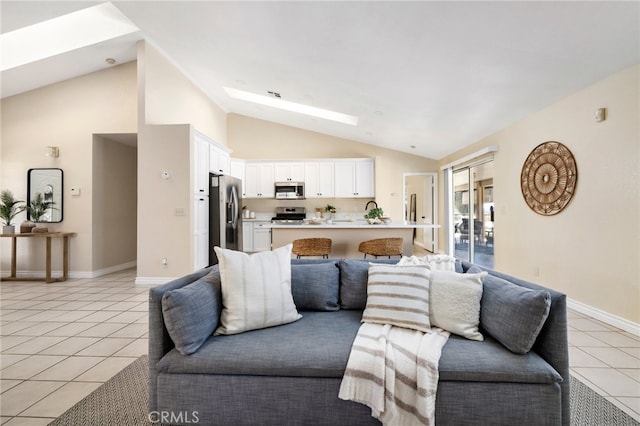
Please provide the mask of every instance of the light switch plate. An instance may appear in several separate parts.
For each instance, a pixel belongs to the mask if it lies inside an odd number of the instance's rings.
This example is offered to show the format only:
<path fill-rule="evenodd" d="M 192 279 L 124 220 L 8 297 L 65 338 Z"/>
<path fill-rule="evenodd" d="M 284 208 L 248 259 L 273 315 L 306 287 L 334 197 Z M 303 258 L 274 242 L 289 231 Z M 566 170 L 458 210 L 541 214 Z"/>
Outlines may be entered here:
<path fill-rule="evenodd" d="M 71 190 L 71 195 L 74 196 L 79 196 L 81 193 L 81 189 L 78 187 L 72 187 Z"/>

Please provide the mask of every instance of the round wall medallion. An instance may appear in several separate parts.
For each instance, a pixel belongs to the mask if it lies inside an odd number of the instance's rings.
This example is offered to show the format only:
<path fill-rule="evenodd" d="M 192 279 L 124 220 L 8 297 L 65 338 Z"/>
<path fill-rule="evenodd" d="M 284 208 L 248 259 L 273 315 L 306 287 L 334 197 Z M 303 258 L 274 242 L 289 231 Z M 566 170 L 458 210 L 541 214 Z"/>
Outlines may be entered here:
<path fill-rule="evenodd" d="M 532 210 L 539 214 L 548 216 L 557 214 L 565 208 L 571 200 L 576 190 L 577 178 L 577 168 L 575 160 L 570 150 L 560 142 L 550 141 L 538 145 L 529 155 L 523 165 L 521 175 L 521 189 L 525 201 Z"/>

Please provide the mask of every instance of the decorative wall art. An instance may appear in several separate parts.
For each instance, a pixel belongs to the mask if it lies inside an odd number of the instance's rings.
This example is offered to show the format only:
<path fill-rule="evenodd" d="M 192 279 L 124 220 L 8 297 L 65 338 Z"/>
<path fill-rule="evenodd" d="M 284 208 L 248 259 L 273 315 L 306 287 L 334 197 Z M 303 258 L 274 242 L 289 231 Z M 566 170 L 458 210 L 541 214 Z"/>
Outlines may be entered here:
<path fill-rule="evenodd" d="M 572 153 L 566 146 L 559 142 L 553 141 L 548 141 L 537 146 L 529 155 L 523 165 L 521 175 L 521 190 L 526 203 L 536 213 L 547 216 L 558 214 L 569 204 L 576 190 L 577 180 L 577 166 Z"/>

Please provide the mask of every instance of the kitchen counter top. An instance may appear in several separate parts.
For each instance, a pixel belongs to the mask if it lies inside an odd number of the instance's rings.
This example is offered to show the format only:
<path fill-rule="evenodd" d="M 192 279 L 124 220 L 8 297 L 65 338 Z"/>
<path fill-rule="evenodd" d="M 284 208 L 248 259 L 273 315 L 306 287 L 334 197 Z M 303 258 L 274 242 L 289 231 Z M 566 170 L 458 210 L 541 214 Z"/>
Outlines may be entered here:
<path fill-rule="evenodd" d="M 372 230 L 378 228 L 382 229 L 407 228 L 438 228 L 441 226 L 437 224 L 429 224 L 413 222 L 393 222 L 389 224 L 370 224 L 365 221 L 334 220 L 331 224 L 323 222 L 316 224 L 307 223 L 301 224 L 281 224 L 271 223 L 264 226 L 276 229 L 283 228 L 287 229 L 291 228 L 296 229 L 305 228 L 303 229 L 316 228 L 329 228 L 333 229 L 338 228 L 354 228 L 361 229 L 363 228 Z"/>

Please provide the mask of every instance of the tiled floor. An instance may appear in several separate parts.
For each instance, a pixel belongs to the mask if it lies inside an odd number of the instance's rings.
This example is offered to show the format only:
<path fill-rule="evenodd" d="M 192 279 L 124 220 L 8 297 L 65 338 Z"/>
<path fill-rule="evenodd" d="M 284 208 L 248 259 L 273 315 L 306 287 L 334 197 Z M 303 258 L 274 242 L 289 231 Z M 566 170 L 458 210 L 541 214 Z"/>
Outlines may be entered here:
<path fill-rule="evenodd" d="M 70 280 L 64 283 L 46 284 L 38 282 L 1 282 L 0 287 L 0 416 L 0 425 L 45 425 L 99 386 L 138 357 L 147 352 L 148 317 L 147 312 L 147 288 L 134 286 L 135 271 L 129 270 L 93 280 Z M 635 418 L 640 422 L 640 338 L 575 312 L 569 312 L 570 363 L 572 374 Z"/>

